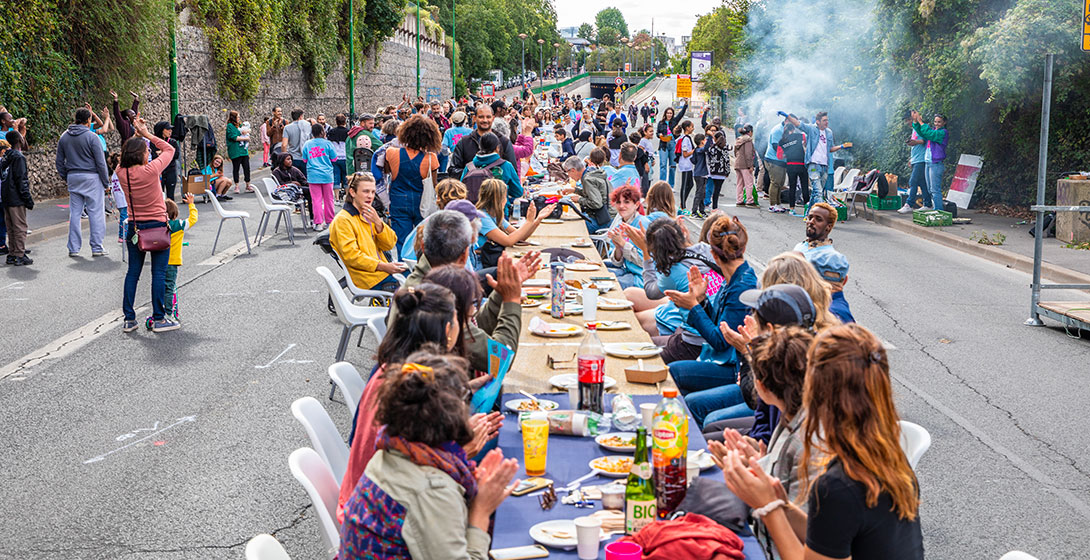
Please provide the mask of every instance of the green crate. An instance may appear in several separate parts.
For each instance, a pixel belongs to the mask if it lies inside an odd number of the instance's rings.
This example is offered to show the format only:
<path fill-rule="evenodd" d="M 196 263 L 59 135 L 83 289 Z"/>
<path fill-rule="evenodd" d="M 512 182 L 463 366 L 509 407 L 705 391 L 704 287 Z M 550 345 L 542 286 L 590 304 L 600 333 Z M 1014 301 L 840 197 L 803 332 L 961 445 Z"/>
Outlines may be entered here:
<path fill-rule="evenodd" d="M 876 194 L 872 194 L 868 196 L 867 207 L 876 210 L 898 210 L 902 205 L 902 201 L 900 196 L 894 196 L 880 197 Z"/>
<path fill-rule="evenodd" d="M 837 213 L 837 220 L 841 222 L 847 221 L 848 217 L 848 207 L 837 204 L 835 206 Z"/>
<path fill-rule="evenodd" d="M 940 210 L 917 210 L 913 212 L 913 223 L 927 227 L 944 226 L 949 226 L 953 225 L 953 218 L 951 213 Z"/>

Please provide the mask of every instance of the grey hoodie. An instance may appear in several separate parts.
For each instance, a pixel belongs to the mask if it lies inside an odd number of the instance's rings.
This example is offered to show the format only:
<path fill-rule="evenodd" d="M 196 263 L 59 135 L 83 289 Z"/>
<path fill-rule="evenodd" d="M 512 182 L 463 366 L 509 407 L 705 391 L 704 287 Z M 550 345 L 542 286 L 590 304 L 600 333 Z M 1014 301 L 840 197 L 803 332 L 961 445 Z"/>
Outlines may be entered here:
<path fill-rule="evenodd" d="M 84 173 L 97 174 L 104 188 L 109 184 L 109 176 L 104 154 L 100 140 L 95 136 L 86 125 L 70 124 L 68 130 L 61 135 L 57 148 L 56 163 L 57 170 L 62 179 L 67 180 L 69 173 Z"/>

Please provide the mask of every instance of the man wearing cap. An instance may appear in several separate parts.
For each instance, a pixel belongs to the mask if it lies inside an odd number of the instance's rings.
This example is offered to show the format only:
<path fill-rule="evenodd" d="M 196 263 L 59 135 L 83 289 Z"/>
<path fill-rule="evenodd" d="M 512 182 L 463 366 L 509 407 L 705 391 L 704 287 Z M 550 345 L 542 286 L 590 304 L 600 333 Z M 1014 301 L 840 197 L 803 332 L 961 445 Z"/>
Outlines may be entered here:
<path fill-rule="evenodd" d="M 848 277 L 849 261 L 844 255 L 829 246 L 831 249 L 807 254 L 808 260 L 825 282 L 830 285 L 832 296 L 829 308 L 830 312 L 844 323 L 852 323 L 856 322 L 851 312 L 850 307 L 844 296 L 843 291 Z"/>
<path fill-rule="evenodd" d="M 810 260 L 811 255 L 825 251 L 835 251 L 832 246 L 832 240 L 828 237 L 835 226 L 837 219 L 837 212 L 832 206 L 825 202 L 818 202 L 811 207 L 805 219 L 805 226 L 806 240 L 799 243 L 794 247 L 794 251 L 801 253 Z"/>
<path fill-rule="evenodd" d="M 442 143 L 442 149 L 449 156 L 454 150 L 463 137 L 472 134 L 472 129 L 466 126 L 467 114 L 463 111 L 456 111 L 450 116 L 451 126 L 444 133 Z M 449 165 L 449 161 L 441 162 L 441 172 L 446 172 Z"/>

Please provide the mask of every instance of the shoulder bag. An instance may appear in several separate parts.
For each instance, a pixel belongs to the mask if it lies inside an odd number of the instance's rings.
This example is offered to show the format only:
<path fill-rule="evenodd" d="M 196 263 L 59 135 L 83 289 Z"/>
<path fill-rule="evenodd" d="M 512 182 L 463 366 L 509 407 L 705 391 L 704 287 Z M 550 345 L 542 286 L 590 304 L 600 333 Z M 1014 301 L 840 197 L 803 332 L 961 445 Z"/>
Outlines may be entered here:
<path fill-rule="evenodd" d="M 136 225 L 135 210 L 130 217 L 137 240 L 136 245 L 138 249 L 144 252 L 152 252 L 156 251 L 169 250 L 170 246 L 170 234 L 166 225 L 140 228 Z M 131 207 L 134 202 L 131 189 L 131 181 L 129 173 L 129 168 L 126 168 L 126 184 L 128 188 L 129 196 L 128 200 Z"/>

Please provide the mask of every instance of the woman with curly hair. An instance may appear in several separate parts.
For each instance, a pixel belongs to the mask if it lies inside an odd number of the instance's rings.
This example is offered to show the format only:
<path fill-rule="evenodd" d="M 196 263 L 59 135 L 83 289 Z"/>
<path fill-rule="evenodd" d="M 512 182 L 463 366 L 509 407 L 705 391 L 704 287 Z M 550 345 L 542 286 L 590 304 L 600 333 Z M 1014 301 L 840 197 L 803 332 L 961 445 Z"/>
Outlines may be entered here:
<path fill-rule="evenodd" d="M 421 114 L 411 116 L 398 129 L 398 140 L 401 146 L 386 148 L 384 170 L 388 177 L 391 226 L 398 238 L 397 247 L 400 252 L 405 239 L 413 228 L 423 220 L 420 210 L 424 179 L 428 178 L 436 185 L 439 165 L 437 154 L 443 138 L 435 121 Z"/>
<path fill-rule="evenodd" d="M 643 276 L 644 254 L 640 248 L 629 242 L 628 231 L 621 225 L 627 225 L 637 229 L 645 229 L 650 223 L 647 217 L 641 214 L 641 194 L 638 186 L 626 185 L 614 189 L 610 195 L 610 201 L 617 214 L 611 223 L 606 234 L 609 240 L 607 251 L 608 257 L 605 265 L 617 278 L 619 284 L 622 289 L 633 287 L 642 281 Z"/>

